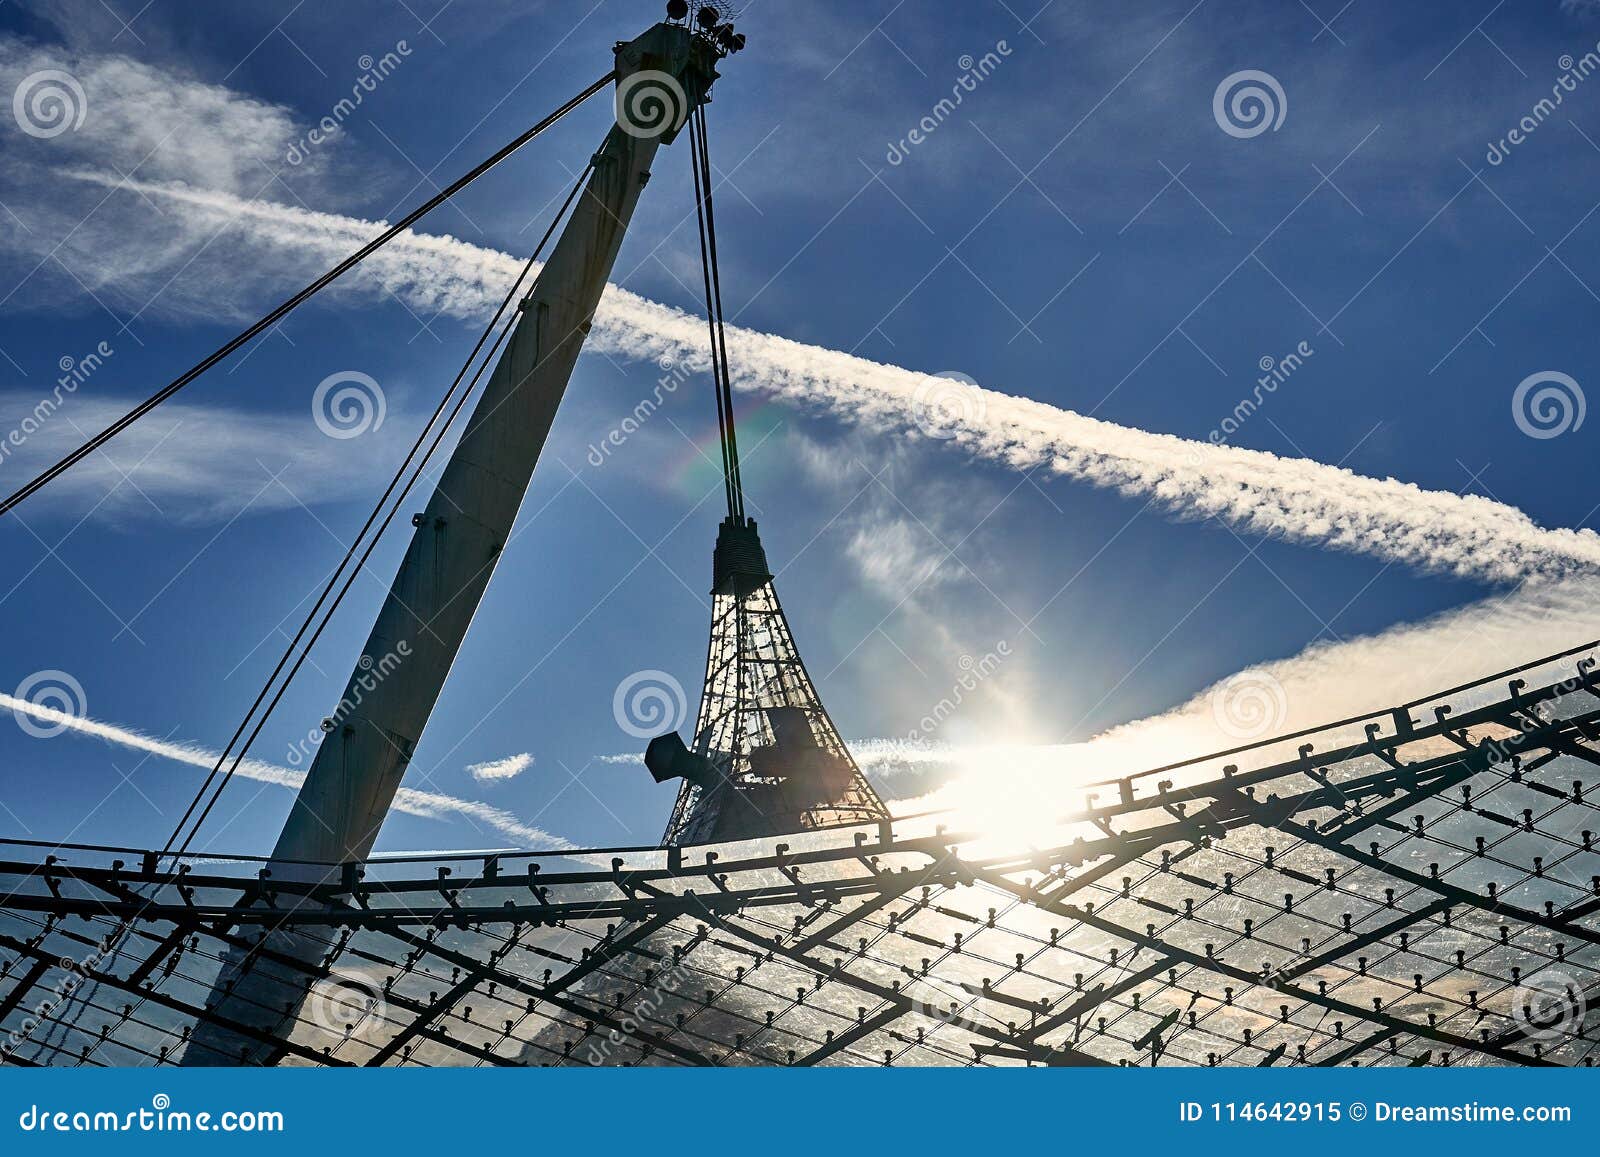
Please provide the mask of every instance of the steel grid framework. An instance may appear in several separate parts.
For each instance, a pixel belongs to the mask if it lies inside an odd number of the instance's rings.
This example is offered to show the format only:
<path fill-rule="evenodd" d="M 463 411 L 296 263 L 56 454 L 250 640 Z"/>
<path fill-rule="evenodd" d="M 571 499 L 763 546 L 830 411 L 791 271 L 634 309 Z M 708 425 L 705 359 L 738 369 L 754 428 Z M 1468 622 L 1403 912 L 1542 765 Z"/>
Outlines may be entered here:
<path fill-rule="evenodd" d="M 318 883 L 275 882 L 252 861 L 163 862 L 155 855 L 73 847 L 0 862 L 0 1053 L 10 1065 L 156 1065 L 181 1059 L 199 1018 L 224 954 L 252 950 L 281 978 L 273 1030 L 222 1021 L 251 1050 L 267 1043 L 281 1063 L 322 1065 L 713 1064 L 836 1065 L 1590 1065 L 1600 972 L 1600 851 L 1592 844 L 1600 793 L 1582 780 L 1600 758 L 1600 683 L 1591 645 L 1520 673 L 1368 717 L 1100 786 L 1028 847 L 941 826 L 960 817 L 929 815 L 732 845 L 376 862 L 329 868 Z M 292 928 L 323 942 L 320 962 L 274 959 L 267 929 Z"/>

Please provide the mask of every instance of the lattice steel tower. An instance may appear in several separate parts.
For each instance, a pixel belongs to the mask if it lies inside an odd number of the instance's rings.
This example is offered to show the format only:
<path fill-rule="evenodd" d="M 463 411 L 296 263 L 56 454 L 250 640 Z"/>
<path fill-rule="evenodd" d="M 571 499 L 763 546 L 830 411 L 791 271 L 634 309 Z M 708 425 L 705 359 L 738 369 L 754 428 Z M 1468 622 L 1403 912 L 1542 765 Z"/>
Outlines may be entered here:
<path fill-rule="evenodd" d="M 678 844 L 737 839 L 850 822 L 870 822 L 887 818 L 886 809 L 857 766 L 829 716 L 802 661 L 780 603 L 754 520 L 746 516 L 733 415 L 718 272 L 711 168 L 708 160 L 704 109 L 692 113 L 690 131 L 710 341 L 728 515 L 720 527 L 713 560 L 713 607 L 705 679 L 692 750 L 673 732 L 651 741 L 645 763 L 657 781 L 683 780 L 662 842 Z"/>
<path fill-rule="evenodd" d="M 721 525 L 714 554 L 713 612 L 705 678 L 692 752 L 674 734 L 652 741 L 646 760 L 658 780 L 683 777 L 664 842 L 674 844 L 726 840 L 849 822 L 869 822 L 887 817 L 886 809 L 855 763 L 823 705 L 800 656 L 776 592 L 754 521 L 731 514 Z"/>

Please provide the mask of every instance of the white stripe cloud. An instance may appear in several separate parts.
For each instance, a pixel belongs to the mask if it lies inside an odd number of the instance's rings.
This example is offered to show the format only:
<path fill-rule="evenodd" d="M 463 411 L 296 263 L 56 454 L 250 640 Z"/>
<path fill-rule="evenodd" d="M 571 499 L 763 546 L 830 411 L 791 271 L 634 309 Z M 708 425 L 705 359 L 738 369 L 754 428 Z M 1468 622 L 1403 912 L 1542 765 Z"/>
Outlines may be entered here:
<path fill-rule="evenodd" d="M 1424 570 L 1498 583 L 1600 570 L 1600 536 L 1589 530 L 1545 529 L 1515 507 L 1480 497 L 1432 491 L 1399 480 L 1371 478 L 1325 464 L 1125 427 L 999 391 L 972 387 L 963 405 L 943 408 L 950 443 L 981 458 L 1022 470 L 1037 469 L 1122 493 L 1181 518 L 1216 519 L 1247 533 L 1374 557 Z M 838 416 L 877 431 L 915 434 L 921 427 L 929 378 L 916 372 L 734 326 L 728 333 L 735 385 Z M 186 207 L 209 229 L 227 225 L 229 254 L 289 279 L 310 276 L 370 239 L 381 223 L 241 198 L 229 193 L 80 172 L 80 178 Z M 345 291 L 394 293 L 419 313 L 442 312 L 476 320 L 487 315 L 520 266 L 510 255 L 445 237 L 410 233 L 380 252 Z M 590 348 L 636 360 L 703 359 L 704 323 L 691 315 L 614 286 L 608 289 L 589 341 Z"/>
<path fill-rule="evenodd" d="M 136 730 L 72 714 L 0 693 L 0 707 L 54 726 L 163 759 L 210 771 L 219 754 L 196 745 L 158 739 Z M 402 787 L 395 798 L 394 809 L 403 813 L 433 819 L 461 818 L 472 824 L 495 830 L 526 848 L 558 850 L 574 847 L 569 841 L 528 824 L 509 811 L 477 801 L 461 799 L 449 795 Z M 236 774 L 242 778 L 298 790 L 305 774 L 255 759 L 243 760 Z"/>
<path fill-rule="evenodd" d="M 17 163 L 0 172 L 12 217 L 0 221 L 0 244 L 23 257 L 30 299 L 82 298 L 84 282 L 104 299 L 138 312 L 246 318 L 289 285 L 305 282 L 370 238 L 380 223 L 249 198 L 259 193 L 328 203 L 344 193 L 333 169 L 350 161 L 332 145 L 298 168 L 283 166 L 286 147 L 303 132 L 296 111 L 119 56 L 72 53 L 58 57 L 31 43 L 0 36 L 0 82 L 10 87 L 31 70 L 67 66 L 83 83 L 94 113 L 78 131 L 42 143 L 17 136 Z M 1462 497 L 1312 462 L 1128 428 L 999 391 L 974 389 L 943 408 L 951 444 L 984 459 L 1115 490 L 1180 518 L 1217 519 L 1247 533 L 1366 555 L 1424 570 L 1500 583 L 1600 569 L 1600 537 L 1587 530 L 1544 529 L 1515 507 L 1476 496 Z M 735 383 L 887 433 L 917 432 L 930 385 L 924 374 L 736 327 L 729 332 Z M 398 298 L 421 317 L 485 318 L 521 264 L 515 257 L 451 238 L 411 233 L 374 257 L 335 292 Z M 612 286 L 589 341 L 591 348 L 632 359 L 703 358 L 704 324 L 693 316 Z M 939 396 L 950 402 L 950 383 L 941 382 Z"/>

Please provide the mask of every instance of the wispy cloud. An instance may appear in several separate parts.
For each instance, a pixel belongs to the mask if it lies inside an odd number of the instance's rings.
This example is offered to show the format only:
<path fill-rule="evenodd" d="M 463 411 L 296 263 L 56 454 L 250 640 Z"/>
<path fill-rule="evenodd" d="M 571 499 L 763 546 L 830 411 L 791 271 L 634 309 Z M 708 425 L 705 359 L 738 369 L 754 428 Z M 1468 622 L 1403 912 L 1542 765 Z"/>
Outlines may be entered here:
<path fill-rule="evenodd" d="M 533 765 L 534 759 L 530 753 L 521 753 L 496 760 L 468 765 L 466 770 L 479 782 L 489 782 L 506 780 L 516 777 Z"/>
<path fill-rule="evenodd" d="M 1586 576 L 1512 591 L 1421 621 L 1338 643 L 1319 643 L 1292 657 L 1260 665 L 1216 683 L 1163 714 L 1119 726 L 1084 742 L 1029 747 L 999 742 L 960 746 L 875 738 L 850 744 L 859 764 L 891 795 L 901 797 L 895 809 L 904 813 L 945 806 L 986 811 L 1065 810 L 1082 800 L 1082 786 L 1346 718 L 1382 711 L 1436 689 L 1463 684 L 1600 637 L 1600 578 Z M 1258 716 L 1242 713 L 1235 698 L 1241 686 L 1261 691 Z M 1456 706 L 1506 694 L 1504 685 L 1491 685 L 1471 696 L 1452 699 Z M 1543 673 L 1552 680 L 1570 676 L 1575 656 Z M 1359 727 L 1344 739 L 1359 739 Z"/>
<path fill-rule="evenodd" d="M 293 389 L 306 402 L 300 414 L 260 414 L 223 406 L 175 402 L 163 406 L 40 492 L 37 502 L 93 512 L 96 517 L 119 520 L 132 516 L 156 516 L 182 522 L 220 522 L 247 511 L 261 513 L 343 499 L 372 490 L 404 453 L 403 441 L 414 435 L 404 414 L 390 413 L 384 423 L 354 441 L 331 438 L 320 431 L 311 412 L 315 380 Z M 0 391 L 0 489 L 11 490 L 121 415 L 128 404 L 85 395 L 67 396 L 52 413 L 36 418 L 37 397 L 21 390 Z M 117 371 L 114 357 L 98 374 L 108 381 Z"/>
<path fill-rule="evenodd" d="M 216 752 L 194 744 L 159 739 L 136 730 L 54 709 L 0 692 L 0 707 L 79 735 L 94 738 L 159 758 L 209 771 L 218 759 Z M 461 819 L 497 832 L 527 848 L 558 850 L 574 847 L 569 841 L 526 823 L 509 811 L 485 803 L 438 793 L 402 787 L 395 798 L 394 809 L 403 813 L 431 819 Z M 297 790 L 304 781 L 304 773 L 254 759 L 247 759 L 240 764 L 236 774 L 242 778 Z"/>
<path fill-rule="evenodd" d="M 373 236 L 380 223 L 250 198 L 288 195 L 276 155 L 299 130 L 290 111 L 115 57 L 72 60 L 83 76 L 96 112 L 84 130 L 28 153 L 33 168 L 54 167 L 11 209 L 23 219 L 60 210 L 75 183 L 100 207 L 52 262 L 82 260 L 103 297 L 142 309 L 183 310 L 213 318 L 258 310 L 264 292 L 311 277 Z M 958 406 L 942 408 L 948 444 L 977 458 L 1112 489 L 1181 518 L 1216 518 L 1242 531 L 1494 583 L 1600 569 L 1600 537 L 1588 530 L 1546 530 L 1516 507 L 1307 461 L 1132 429 L 996 390 L 974 387 Z M 735 327 L 730 338 L 735 385 L 896 435 L 925 433 L 927 379 L 922 373 Z M 338 293 L 400 299 L 420 314 L 482 319 L 518 270 L 513 256 L 437 235 L 408 234 L 371 259 Z M 589 348 L 628 358 L 701 357 L 705 326 L 691 315 L 610 286 Z M 47 63 L 36 47 L 1 41 L 0 78 Z M 59 235 L 44 219 L 4 237 L 14 251 Z M 314 174 L 293 173 L 303 189 L 318 189 Z M 105 155 L 127 163 L 107 169 Z"/>
<path fill-rule="evenodd" d="M 133 309 L 245 317 L 286 284 L 307 280 L 370 238 L 381 223 L 252 198 L 338 198 L 337 183 L 321 179 L 314 168 L 284 172 L 282 150 L 300 131 L 293 111 L 117 57 L 80 55 L 66 61 L 83 79 L 95 112 L 82 131 L 45 142 L 24 141 L 15 172 L 23 195 L 7 204 L 28 226 L 5 231 L 0 243 L 27 254 L 67 233 L 67 243 L 43 261 L 35 283 L 70 262 L 73 276 L 58 288 L 77 296 L 85 278 L 103 299 Z M 1177 438 L 1102 421 L 1012 394 L 975 387 L 953 407 L 940 407 L 949 446 L 984 460 L 1115 490 L 1182 519 L 1217 519 L 1245 532 L 1500 584 L 1600 569 L 1600 537 L 1587 530 L 1545 529 L 1514 507 L 1484 498 L 1440 492 L 1301 459 Z M 737 327 L 729 331 L 735 385 L 852 421 L 870 431 L 916 436 L 926 430 L 928 379 L 921 373 Z M 340 294 L 399 299 L 420 315 L 482 319 L 521 264 L 510 255 L 442 236 L 411 233 L 397 240 L 338 288 Z M 631 359 L 702 357 L 703 323 L 683 312 L 611 286 L 588 344 L 592 349 Z M 62 64 L 32 45 L 0 39 L 0 80 L 13 80 L 26 69 Z M 50 215 L 71 211 L 73 228 L 51 229 Z M 87 205 L 73 204 L 73 185 L 83 189 Z"/>
<path fill-rule="evenodd" d="M 944 441 L 961 452 L 1019 470 L 1039 471 L 1117 491 L 1183 519 L 1217 519 L 1245 532 L 1499 584 L 1600 569 L 1600 537 L 1590 530 L 1544 529 L 1516 507 L 1478 496 L 1432 491 L 1399 480 L 1366 477 L 1344 468 L 1120 426 L 1026 398 L 974 386 L 964 405 L 942 409 Z M 728 332 L 735 386 L 849 420 L 877 432 L 916 436 L 925 429 L 928 378 L 920 373 L 734 326 Z M 236 197 L 229 193 L 127 181 L 124 193 L 184 205 L 194 213 L 231 222 L 230 258 L 291 276 L 330 264 L 371 237 L 380 223 Z M 349 289 L 356 292 L 394 293 L 418 310 L 478 318 L 491 307 L 519 266 L 509 255 L 449 238 L 411 233 L 395 240 Z M 614 286 L 607 289 L 589 347 L 630 360 L 701 357 L 704 324 L 684 312 Z"/>

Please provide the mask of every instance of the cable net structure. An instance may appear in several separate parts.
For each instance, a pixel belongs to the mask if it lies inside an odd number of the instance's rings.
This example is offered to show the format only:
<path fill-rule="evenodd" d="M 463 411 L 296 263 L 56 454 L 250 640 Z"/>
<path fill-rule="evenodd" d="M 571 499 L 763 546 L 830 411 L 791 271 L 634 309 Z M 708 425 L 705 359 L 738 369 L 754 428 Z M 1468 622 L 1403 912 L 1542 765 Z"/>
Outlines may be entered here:
<path fill-rule="evenodd" d="M 1085 787 L 1077 805 L 994 799 L 980 820 L 956 810 L 892 816 L 856 765 L 802 663 L 744 495 L 727 358 L 705 107 L 719 64 L 744 46 L 724 6 L 672 1 L 665 21 L 615 46 L 612 71 L 0 504 L 2 515 L 614 80 L 617 117 L 522 273 L 526 279 L 563 216 L 567 223 L 527 292 L 515 282 L 167 842 L 158 851 L 0 840 L 0 1063 L 8 1066 L 1037 1065 L 1592 1065 L 1600 977 L 1600 787 L 1600 680 L 1594 643 L 1382 712 Z M 374 843 L 510 531 L 659 147 L 689 138 L 727 513 L 714 551 L 712 623 L 701 709 L 691 744 L 672 732 L 652 738 L 644 762 L 657 781 L 683 781 L 660 847 L 374 857 Z M 270 858 L 191 851 L 203 823 L 375 546 L 475 391 L 478 399 L 426 505 L 350 685 L 392 648 L 409 660 L 336 716 Z M 1090 783 L 1094 769 L 1062 766 L 1063 782 Z"/>
<path fill-rule="evenodd" d="M 1086 789 L 1083 804 L 1020 841 L 959 828 L 960 814 L 936 813 L 740 842 L 679 847 L 412 859 L 329 866 L 316 882 L 274 879 L 257 861 L 187 858 L 170 867 L 156 855 L 64 847 L 43 858 L 0 848 L 0 1056 L 7 1065 L 153 1065 L 177 1063 L 192 1046 L 222 959 L 261 953 L 266 932 L 288 926 L 320 942 L 320 956 L 271 960 L 274 990 L 255 985 L 256 1014 L 219 1026 L 289 1065 L 1591 1065 L 1600 979 L 1600 789 L 1600 683 L 1593 646 L 1394 710 Z"/>

